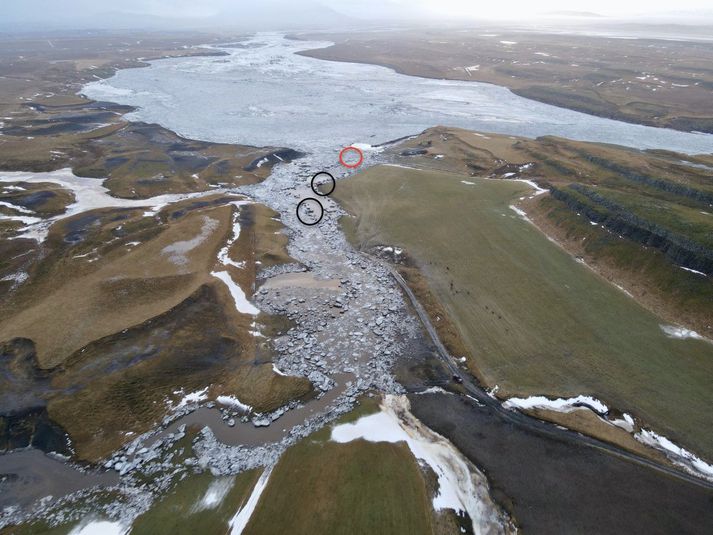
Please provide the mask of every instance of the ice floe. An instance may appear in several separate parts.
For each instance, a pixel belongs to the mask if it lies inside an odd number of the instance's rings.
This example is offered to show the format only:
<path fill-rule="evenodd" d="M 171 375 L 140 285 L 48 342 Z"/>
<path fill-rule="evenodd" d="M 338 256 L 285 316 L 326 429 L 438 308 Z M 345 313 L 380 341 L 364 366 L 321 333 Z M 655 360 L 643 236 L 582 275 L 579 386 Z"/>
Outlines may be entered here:
<path fill-rule="evenodd" d="M 350 146 L 358 149 L 363 152 L 373 152 L 378 153 L 384 150 L 384 146 L 374 146 L 370 144 L 366 143 L 354 143 L 350 145 Z"/>
<path fill-rule="evenodd" d="M 507 532 L 510 521 L 491 499 L 487 481 L 484 475 L 447 440 L 424 425 L 410 413 L 410 405 L 406 396 L 386 395 L 381 403 L 381 411 L 361 418 L 355 422 L 338 425 L 332 429 L 331 440 L 340 443 L 347 443 L 360 438 L 371 442 L 405 442 L 415 457 L 429 466 L 435 473 L 438 479 L 439 490 L 433 500 L 433 506 L 435 510 L 451 509 L 468 513 L 475 533 Z"/>

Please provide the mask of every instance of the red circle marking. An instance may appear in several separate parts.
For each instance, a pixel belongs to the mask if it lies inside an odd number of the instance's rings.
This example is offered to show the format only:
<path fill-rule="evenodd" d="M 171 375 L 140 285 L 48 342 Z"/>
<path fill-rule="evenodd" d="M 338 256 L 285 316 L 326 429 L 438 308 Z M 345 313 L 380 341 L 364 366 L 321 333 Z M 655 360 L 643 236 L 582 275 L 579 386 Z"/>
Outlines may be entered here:
<path fill-rule="evenodd" d="M 359 148 L 352 146 L 348 146 L 341 150 L 339 157 L 339 162 L 345 167 L 353 169 L 359 167 L 363 163 L 364 157 L 362 152 Z M 358 154 L 359 158 L 357 162 L 353 164 L 349 164 L 344 161 L 344 156 L 349 152 L 355 152 Z"/>

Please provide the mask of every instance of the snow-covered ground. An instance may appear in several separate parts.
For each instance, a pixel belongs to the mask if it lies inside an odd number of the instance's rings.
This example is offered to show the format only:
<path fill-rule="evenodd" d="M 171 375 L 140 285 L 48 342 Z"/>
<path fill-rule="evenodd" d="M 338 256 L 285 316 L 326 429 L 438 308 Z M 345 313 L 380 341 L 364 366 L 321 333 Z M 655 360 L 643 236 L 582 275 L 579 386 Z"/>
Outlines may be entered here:
<path fill-rule="evenodd" d="M 125 199 L 112 196 L 107 188 L 103 187 L 103 179 L 80 177 L 74 175 L 71 169 L 62 169 L 54 171 L 38 173 L 26 172 L 10 172 L 0 171 L 0 183 L 16 182 L 39 183 L 51 183 L 58 184 L 72 193 L 75 199 L 62 214 L 46 219 L 24 215 L 0 215 L 0 219 L 18 220 L 26 226 L 19 235 L 22 237 L 34 239 L 40 242 L 44 241 L 51 225 L 60 220 L 91 210 L 103 208 L 146 208 L 145 216 L 152 216 L 158 213 L 163 207 L 183 200 L 211 195 L 225 191 L 221 189 L 214 189 L 210 191 L 186 194 L 166 194 L 143 200 Z"/>

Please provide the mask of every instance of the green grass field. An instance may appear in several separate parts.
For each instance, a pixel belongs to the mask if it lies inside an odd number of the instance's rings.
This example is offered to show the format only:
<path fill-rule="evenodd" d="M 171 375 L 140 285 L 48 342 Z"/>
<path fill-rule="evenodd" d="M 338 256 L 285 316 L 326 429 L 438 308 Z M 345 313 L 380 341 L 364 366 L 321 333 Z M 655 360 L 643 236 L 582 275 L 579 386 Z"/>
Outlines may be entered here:
<path fill-rule="evenodd" d="M 327 533 L 352 534 L 370 533 L 416 535 L 434 533 L 434 517 L 425 479 L 416 461 L 404 443 L 373 443 L 362 440 L 341 444 L 329 441 L 330 428 L 324 428 L 287 450 L 273 471 L 264 492 L 245 530 L 245 535 L 262 535 L 278 533 L 303 534 Z M 374 403 L 368 402 L 351 415 L 347 415 L 340 422 L 349 421 L 374 411 Z M 445 518 L 437 523 L 446 525 Z"/>
<path fill-rule="evenodd" d="M 597 396 L 612 406 L 635 414 L 656 430 L 713 459 L 713 387 L 713 345 L 702 341 L 670 339 L 659 329 L 660 319 L 577 262 L 508 207 L 531 190 L 523 183 L 475 179 L 452 174 L 381 166 L 339 183 L 334 194 L 347 210 L 359 217 L 344 220 L 349 235 L 362 247 L 384 244 L 403 246 L 414 259 L 459 330 L 475 364 L 489 384 L 510 395 L 543 394 L 565 396 L 587 393 Z M 475 185 L 461 183 L 464 178 Z"/>
<path fill-rule="evenodd" d="M 252 470 L 233 477 L 215 478 L 208 473 L 193 475 L 180 482 L 160 501 L 147 512 L 136 519 L 131 530 L 132 535 L 174 535 L 186 534 L 223 535 L 229 532 L 228 522 L 242 506 L 248 498 L 260 474 L 260 470 Z M 229 489 L 220 503 L 216 507 L 202 508 L 198 505 L 210 486 L 217 482 L 226 484 Z"/>

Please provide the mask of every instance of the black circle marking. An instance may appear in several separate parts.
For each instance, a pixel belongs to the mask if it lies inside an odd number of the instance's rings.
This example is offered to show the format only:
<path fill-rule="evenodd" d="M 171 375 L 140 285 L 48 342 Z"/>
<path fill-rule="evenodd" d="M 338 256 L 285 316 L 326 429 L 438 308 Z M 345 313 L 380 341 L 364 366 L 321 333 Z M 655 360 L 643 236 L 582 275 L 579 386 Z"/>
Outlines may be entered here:
<path fill-rule="evenodd" d="M 308 197 L 301 200 L 298 204 L 296 210 L 296 214 L 299 221 L 303 224 L 307 226 L 312 226 L 318 224 L 322 219 L 324 214 L 324 210 L 322 204 L 318 199 L 312 197 Z M 315 221 L 310 223 L 305 221 L 300 217 L 299 210 L 301 205 L 306 202 L 311 200 L 314 201 L 319 205 L 320 209 L 320 213 L 319 218 Z"/>
<path fill-rule="evenodd" d="M 334 178 L 330 173 L 323 171 L 317 173 L 312 177 L 311 184 L 311 188 L 314 193 L 319 196 L 327 196 L 331 194 L 334 190 L 336 186 L 336 182 Z M 314 182 L 316 178 L 321 175 L 327 175 L 332 182 L 332 186 L 331 190 L 327 193 L 320 193 L 315 186 Z"/>

